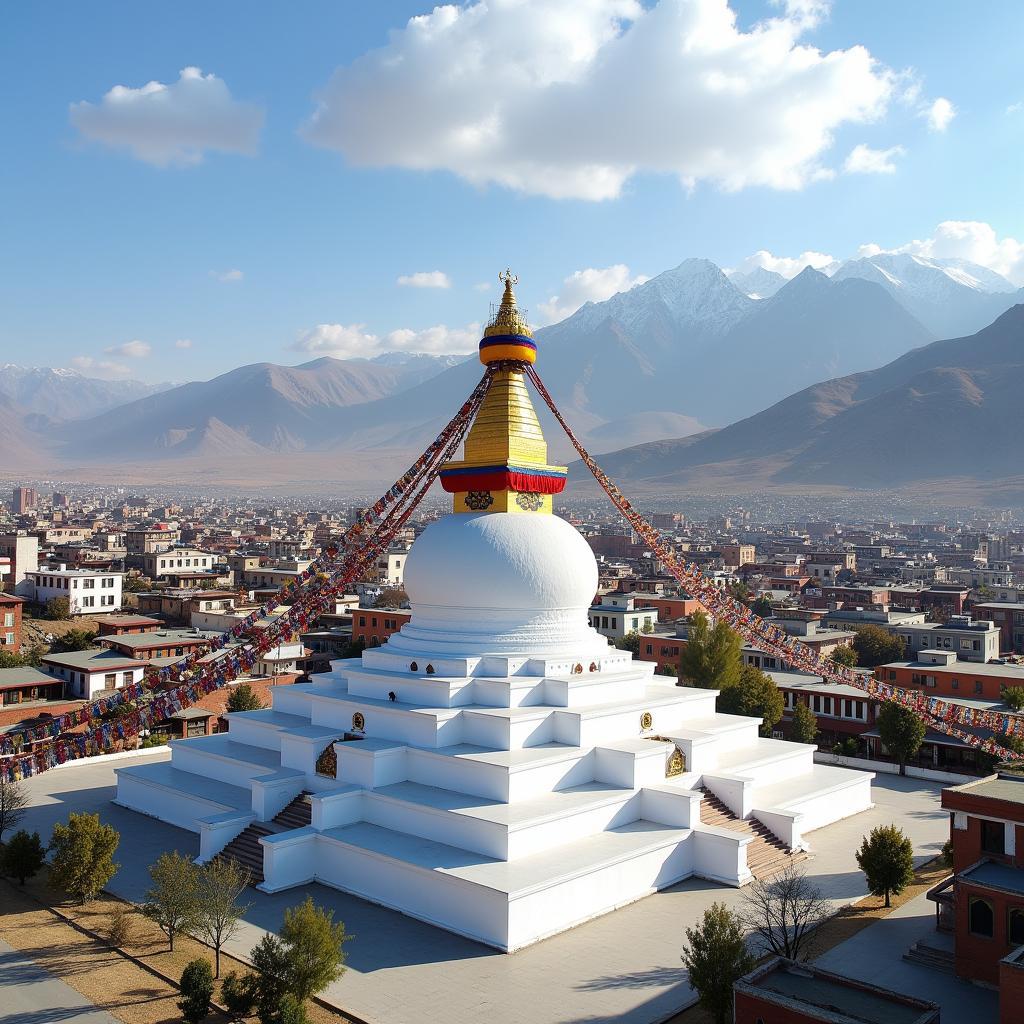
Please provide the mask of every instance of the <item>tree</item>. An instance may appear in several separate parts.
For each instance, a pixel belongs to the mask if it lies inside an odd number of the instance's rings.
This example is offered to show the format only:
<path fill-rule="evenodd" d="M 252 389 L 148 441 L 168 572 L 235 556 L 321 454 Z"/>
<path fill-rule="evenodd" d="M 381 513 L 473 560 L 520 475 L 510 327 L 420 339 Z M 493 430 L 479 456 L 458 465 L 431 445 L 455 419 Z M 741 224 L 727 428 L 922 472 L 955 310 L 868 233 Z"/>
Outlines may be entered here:
<path fill-rule="evenodd" d="M 28 659 L 21 655 L 5 650 L 0 650 L 0 669 L 16 668 L 23 667 L 28 663 Z"/>
<path fill-rule="evenodd" d="M 751 610 L 758 616 L 764 618 L 770 616 L 773 611 L 773 606 L 770 598 L 762 595 L 755 600 L 751 606 Z"/>
<path fill-rule="evenodd" d="M 230 713 L 252 711 L 262 709 L 264 704 L 249 683 L 242 683 L 232 688 L 227 699 L 226 710 Z"/>
<path fill-rule="evenodd" d="M 745 581 L 741 580 L 732 580 L 727 585 L 727 591 L 731 597 L 735 600 L 745 604 L 749 603 L 752 596 L 749 588 Z"/>
<path fill-rule="evenodd" d="M 288 990 L 288 964 L 286 947 L 279 936 L 267 932 L 250 952 L 250 959 L 255 973 L 243 980 L 241 989 L 249 988 L 261 1024 L 275 1024 L 277 1012 L 284 996 Z"/>
<path fill-rule="evenodd" d="M 282 999 L 276 1024 L 309 1024 L 309 1020 L 304 1003 L 292 994 L 288 993 Z"/>
<path fill-rule="evenodd" d="M 254 1005 L 254 996 L 256 988 L 256 975 L 249 973 L 241 977 L 237 971 L 231 970 L 225 977 L 221 986 L 221 1000 L 230 1015 L 234 1017 L 248 1017 L 252 1012 Z"/>
<path fill-rule="evenodd" d="M 16 827 L 24 817 L 29 800 L 28 793 L 21 782 L 0 780 L 0 843 L 4 834 L 7 830 Z"/>
<path fill-rule="evenodd" d="M 689 974 L 689 982 L 699 995 L 701 1004 L 713 1018 L 716 1024 L 725 1024 L 732 1016 L 734 982 L 753 968 L 755 960 L 746 947 L 742 921 L 723 904 L 714 902 L 705 912 L 699 926 L 685 929 L 686 939 L 681 958 Z"/>
<path fill-rule="evenodd" d="M 639 655 L 641 640 L 639 632 L 634 630 L 626 634 L 621 638 L 615 641 L 615 647 L 620 650 L 629 651 L 635 657 Z"/>
<path fill-rule="evenodd" d="M 69 629 L 55 640 L 51 647 L 52 652 L 69 652 L 85 650 L 93 646 L 96 634 L 84 629 Z"/>
<path fill-rule="evenodd" d="M 797 700 L 791 716 L 789 737 L 792 741 L 807 744 L 815 744 L 819 732 L 817 719 L 810 707 L 802 701 Z"/>
<path fill-rule="evenodd" d="M 705 612 L 698 611 L 691 616 L 687 637 L 687 643 L 680 657 L 680 679 L 689 685 L 704 688 L 723 689 L 738 682 L 742 663 L 742 640 L 724 621 L 716 622 L 712 628 Z"/>
<path fill-rule="evenodd" d="M 23 887 L 26 879 L 34 876 L 43 866 L 45 859 L 45 849 L 37 832 L 30 835 L 26 830 L 19 830 L 0 852 L 3 874 L 16 878 Z"/>
<path fill-rule="evenodd" d="M 333 922 L 333 912 L 314 905 L 310 896 L 302 905 L 285 910 L 281 936 L 286 948 L 287 977 L 286 990 L 303 1002 L 343 976 L 345 959 L 343 945 L 348 939 L 343 922 Z"/>
<path fill-rule="evenodd" d="M 99 814 L 71 813 L 66 824 L 55 824 L 49 848 L 53 853 L 49 870 L 50 884 L 81 904 L 96 896 L 115 874 L 119 866 L 112 859 L 121 838 L 115 828 L 100 822 Z"/>
<path fill-rule="evenodd" d="M 197 882 L 198 908 L 197 931 L 215 950 L 215 977 L 220 977 L 220 958 L 222 946 L 235 934 L 240 920 L 251 904 L 239 904 L 238 899 L 250 881 L 250 873 L 232 860 L 218 858 L 208 862 L 199 869 Z"/>
<path fill-rule="evenodd" d="M 911 710 L 899 704 L 887 702 L 882 704 L 878 711 L 877 722 L 880 739 L 891 755 L 898 760 L 901 775 L 906 775 L 906 762 L 917 754 L 924 739 L 926 728 L 921 718 Z"/>
<path fill-rule="evenodd" d="M 830 913 L 829 906 L 822 893 L 794 863 L 790 862 L 782 871 L 766 879 L 758 879 L 745 889 L 743 921 L 745 925 L 757 935 L 764 953 L 773 953 L 791 960 L 807 959 L 812 951 L 811 933 Z"/>
<path fill-rule="evenodd" d="M 198 869 L 188 857 L 175 851 L 163 853 L 149 869 L 152 885 L 146 894 L 147 898 L 140 911 L 160 927 L 169 938 L 169 948 L 173 952 L 175 935 L 182 931 L 187 931 L 195 927 L 199 917 L 198 898 Z"/>
<path fill-rule="evenodd" d="M 382 590 L 374 602 L 373 608 L 398 608 L 407 607 L 409 602 L 408 596 L 405 590 L 399 587 L 389 587 Z"/>
<path fill-rule="evenodd" d="M 65 620 L 70 618 L 70 602 L 68 597 L 62 596 L 50 598 L 46 605 L 46 617 L 52 620 Z"/>
<path fill-rule="evenodd" d="M 761 735 L 769 735 L 773 727 L 782 717 L 784 710 L 784 698 L 773 680 L 765 673 L 752 665 L 744 665 L 741 669 L 738 683 L 722 688 L 717 702 L 719 711 L 724 713 L 762 718 L 762 724 L 760 728 Z"/>
<path fill-rule="evenodd" d="M 853 668 L 857 664 L 858 654 L 854 646 L 848 644 L 837 647 L 831 654 L 831 660 L 841 666 Z"/>
<path fill-rule="evenodd" d="M 864 837 L 856 855 L 858 864 L 865 875 L 869 891 L 873 896 L 884 896 L 886 909 L 891 906 L 890 894 L 898 895 L 914 880 L 913 843 L 896 825 L 874 827 L 869 835 Z"/>
<path fill-rule="evenodd" d="M 903 658 L 905 651 L 904 642 L 902 638 L 877 625 L 865 625 L 857 629 L 853 644 L 861 667 L 873 667 Z"/>
<path fill-rule="evenodd" d="M 182 998 L 177 1005 L 182 1012 L 183 1020 L 188 1024 L 199 1024 L 208 1014 L 214 990 L 213 976 L 208 960 L 197 958 L 187 964 L 181 977 L 180 986 Z"/>
<path fill-rule="evenodd" d="M 1010 687 L 1003 691 L 1002 696 L 1002 701 L 1014 710 L 1021 710 L 1024 706 L 1024 687 Z"/>

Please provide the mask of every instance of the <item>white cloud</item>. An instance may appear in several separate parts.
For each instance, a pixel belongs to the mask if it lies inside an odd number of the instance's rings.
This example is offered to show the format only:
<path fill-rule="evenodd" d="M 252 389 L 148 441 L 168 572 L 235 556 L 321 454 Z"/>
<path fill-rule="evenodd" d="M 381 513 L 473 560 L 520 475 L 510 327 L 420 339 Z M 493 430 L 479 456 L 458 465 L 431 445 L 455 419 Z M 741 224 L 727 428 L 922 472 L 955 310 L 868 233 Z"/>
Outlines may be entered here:
<path fill-rule="evenodd" d="M 590 268 L 578 270 L 563 280 L 559 294 L 551 296 L 549 300 L 539 304 L 540 324 L 549 324 L 564 320 L 588 301 L 601 302 L 620 292 L 628 290 L 647 281 L 648 277 L 641 275 L 631 277 L 629 267 L 623 264 L 617 264 L 606 268 Z"/>
<path fill-rule="evenodd" d="M 181 339 L 177 339 L 174 343 L 174 347 L 178 349 L 190 349 L 194 346 L 192 340 L 188 338 L 183 338 Z"/>
<path fill-rule="evenodd" d="M 900 80 L 861 45 L 825 53 L 800 42 L 800 35 L 828 9 L 818 0 L 789 0 L 777 16 L 741 31 L 726 0 L 663 0 L 647 6 L 636 0 L 479 0 L 464 5 L 440 5 L 391 34 L 389 43 L 338 69 L 318 96 L 318 107 L 302 131 L 312 143 L 339 151 L 354 165 L 448 170 L 475 184 L 491 183 L 546 197 L 603 200 L 618 196 L 629 179 L 639 172 L 671 173 L 689 189 L 706 180 L 730 191 L 753 185 L 793 190 L 832 174 L 821 162 L 840 125 L 874 121 L 884 114 Z"/>
<path fill-rule="evenodd" d="M 479 282 L 473 286 L 475 291 L 481 292 L 485 292 L 490 291 L 493 287 L 491 283 L 487 282 Z"/>
<path fill-rule="evenodd" d="M 926 117 L 930 130 L 943 133 L 956 115 L 956 109 L 950 101 L 943 97 L 939 97 L 927 108 Z"/>
<path fill-rule="evenodd" d="M 1014 115 L 1024 109 L 1024 101 L 1018 101 L 1007 106 L 1005 112 L 1008 115 Z"/>
<path fill-rule="evenodd" d="M 152 81 L 138 89 L 116 84 L 98 104 L 81 101 L 70 106 L 70 121 L 85 138 L 113 147 L 126 148 L 138 159 L 158 167 L 199 164 L 208 150 L 252 155 L 256 152 L 264 115 L 259 107 L 233 99 L 224 81 L 195 67 L 185 67 L 177 81 L 170 84 Z"/>
<path fill-rule="evenodd" d="M 244 273 L 238 269 L 230 269 L 225 271 L 217 271 L 213 270 L 209 271 L 209 275 L 222 283 L 233 283 L 242 281 L 244 278 Z"/>
<path fill-rule="evenodd" d="M 966 260 L 996 272 L 1018 286 L 1024 285 L 1024 242 L 1011 237 L 999 238 L 994 228 L 983 221 L 951 221 L 940 222 L 931 238 L 917 239 L 893 249 L 884 249 L 874 243 L 859 247 L 858 256 L 870 256 L 884 252 L 913 254 L 929 258 Z"/>
<path fill-rule="evenodd" d="M 140 359 L 149 356 L 151 352 L 151 348 L 150 344 L 142 340 L 134 339 L 119 345 L 109 347 L 104 350 L 104 354 L 126 358 Z"/>
<path fill-rule="evenodd" d="M 130 376 L 130 369 L 126 366 L 109 360 L 99 360 L 89 356 L 75 356 L 71 361 L 73 367 L 87 376 L 104 379 L 122 379 Z"/>
<path fill-rule="evenodd" d="M 380 336 L 367 331 L 365 323 L 347 324 L 319 324 L 301 333 L 291 346 L 292 350 L 319 356 L 327 355 L 342 359 L 372 357 L 388 351 L 439 354 L 463 354 L 473 351 L 479 342 L 481 327 L 476 322 L 463 328 L 450 328 L 444 325 L 438 325 L 421 330 L 401 328 Z"/>
<path fill-rule="evenodd" d="M 904 147 L 898 145 L 882 150 L 873 149 L 864 144 L 858 144 L 848 155 L 844 164 L 844 170 L 848 173 L 879 174 L 891 174 L 896 172 L 895 158 L 905 155 Z"/>
<path fill-rule="evenodd" d="M 451 281 L 448 275 L 442 271 L 430 271 L 428 272 L 418 272 L 408 275 L 402 275 L 397 278 L 397 285 L 419 288 L 426 288 L 447 289 L 451 287 Z"/>
<path fill-rule="evenodd" d="M 756 269 L 761 268 L 777 273 L 788 279 L 793 278 L 808 266 L 827 272 L 835 268 L 837 261 L 830 255 L 814 251 L 806 251 L 794 258 L 774 255 L 766 250 L 760 250 L 743 260 L 737 267 L 732 269 L 729 273 L 748 273 Z"/>

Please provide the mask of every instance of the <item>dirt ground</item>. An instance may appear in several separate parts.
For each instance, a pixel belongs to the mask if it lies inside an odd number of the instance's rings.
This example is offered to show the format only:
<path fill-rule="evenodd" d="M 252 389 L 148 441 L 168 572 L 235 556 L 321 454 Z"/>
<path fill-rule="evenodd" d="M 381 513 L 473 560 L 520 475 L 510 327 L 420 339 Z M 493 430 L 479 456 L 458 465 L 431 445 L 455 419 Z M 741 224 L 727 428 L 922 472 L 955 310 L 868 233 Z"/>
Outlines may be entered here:
<path fill-rule="evenodd" d="M 96 633 L 98 625 L 87 617 L 80 617 L 63 620 L 54 620 L 43 618 L 34 618 L 26 616 L 22 622 L 22 651 L 26 652 L 37 644 L 49 646 L 44 637 L 48 635 L 58 637 L 71 630 L 77 630 Z"/>
<path fill-rule="evenodd" d="M 921 866 L 915 873 L 915 881 L 899 895 L 891 898 L 891 908 L 885 908 L 883 898 L 870 896 L 841 910 L 821 925 L 814 934 L 812 960 L 820 956 L 855 935 L 864 928 L 887 916 L 905 903 L 926 891 L 950 874 L 950 869 L 938 860 L 932 860 Z M 666 1024 L 713 1024 L 713 1018 L 697 1004 L 671 1018 Z"/>
<path fill-rule="evenodd" d="M 123 905 L 118 899 L 104 895 L 82 906 L 61 903 L 40 878 L 29 881 L 24 889 L 6 880 L 0 880 L 0 938 L 19 949 L 99 1007 L 127 1024 L 180 1024 L 181 1016 L 176 1004 L 180 994 L 174 985 L 148 972 L 97 936 L 105 935 L 112 911 Z M 213 950 L 188 936 L 176 937 L 174 953 L 169 952 L 166 936 L 155 925 L 141 917 L 133 917 L 132 939 L 126 944 L 125 951 L 169 978 L 179 979 L 187 962 L 201 956 L 213 963 Z M 307 1007 L 312 1024 L 346 1024 L 349 1018 L 313 1003 Z M 232 969 L 244 974 L 247 966 L 223 954 L 221 960 L 221 977 Z M 50 905 L 95 935 L 86 935 L 49 909 Z M 229 1019 L 216 1011 L 207 1018 L 211 1023 Z"/>

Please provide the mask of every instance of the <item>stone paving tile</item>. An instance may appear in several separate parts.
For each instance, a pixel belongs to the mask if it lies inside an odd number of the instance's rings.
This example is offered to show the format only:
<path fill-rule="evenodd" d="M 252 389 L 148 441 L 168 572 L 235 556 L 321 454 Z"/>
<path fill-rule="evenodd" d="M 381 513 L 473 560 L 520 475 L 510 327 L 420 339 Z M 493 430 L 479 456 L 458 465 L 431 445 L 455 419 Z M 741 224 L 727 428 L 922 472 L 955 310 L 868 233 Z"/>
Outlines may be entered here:
<path fill-rule="evenodd" d="M 605 1024 L 656 1024 L 694 1000 L 678 958 L 684 931 L 715 900 L 737 906 L 742 893 L 695 878 L 509 956 L 359 899 L 316 884 L 272 895 L 257 894 L 242 931 L 231 945 L 232 952 L 245 954 L 265 930 L 278 927 L 285 909 L 311 893 L 316 901 L 332 907 L 355 938 L 349 946 L 349 972 L 323 995 L 373 1024 L 420 1024 L 441 1019 L 448 1024 Z M 35 803 L 26 824 L 45 833 L 71 810 L 95 810 L 123 833 L 117 858 L 122 866 L 111 887 L 119 895 L 139 900 L 147 887 L 147 867 L 164 848 L 195 854 L 199 837 L 110 804 L 115 791 L 113 764 L 85 763 L 47 773 L 29 782 Z M 863 834 L 875 825 L 896 822 L 912 837 L 919 862 L 937 855 L 948 834 L 948 816 L 938 805 L 939 785 L 889 775 L 875 780 L 875 807 L 810 835 L 813 854 L 805 866 L 837 908 L 866 894 L 853 854 Z"/>

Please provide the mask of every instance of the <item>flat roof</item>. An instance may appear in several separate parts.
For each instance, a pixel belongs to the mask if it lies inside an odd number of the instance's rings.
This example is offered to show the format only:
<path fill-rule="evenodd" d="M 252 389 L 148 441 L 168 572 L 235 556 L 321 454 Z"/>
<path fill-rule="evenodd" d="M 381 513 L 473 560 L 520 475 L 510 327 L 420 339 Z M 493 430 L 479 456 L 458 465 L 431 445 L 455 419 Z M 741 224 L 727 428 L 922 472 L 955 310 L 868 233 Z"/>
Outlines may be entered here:
<path fill-rule="evenodd" d="M 878 667 L 883 669 L 896 668 L 906 668 L 927 670 L 932 673 L 963 676 L 980 675 L 1000 676 L 1010 679 L 1016 679 L 1024 684 L 1024 666 L 982 662 L 956 661 L 950 664 L 937 664 L 915 660 L 913 661 L 897 661 L 886 663 Z M 956 653 L 955 651 L 943 651 L 939 653 Z"/>
<path fill-rule="evenodd" d="M 974 796 L 980 796 L 1005 802 L 1024 804 L 1024 778 L 1016 779 L 997 777 L 983 779 L 952 788 L 947 792 Z"/>
<path fill-rule="evenodd" d="M 207 643 L 213 637 L 220 634 L 206 632 L 202 633 L 197 633 L 191 630 L 172 631 L 166 630 L 159 630 L 151 632 L 134 634 L 110 635 L 98 638 L 106 642 L 135 649 L 140 649 L 191 642 L 196 643 Z"/>
<path fill-rule="evenodd" d="M 990 861 L 986 861 L 965 870 L 960 876 L 962 880 L 981 885 L 988 885 L 1003 891 L 1024 895 L 1024 869 L 1016 868 L 1006 865 Z"/>
<path fill-rule="evenodd" d="M 115 652 L 106 647 L 70 652 L 50 653 L 42 657 L 43 662 L 66 666 L 75 669 L 91 672 L 110 671 L 122 668 L 144 667 L 146 663 Z"/>
<path fill-rule="evenodd" d="M 889 991 L 802 965 L 796 965 L 781 961 L 772 970 L 749 980 L 741 980 L 740 986 L 754 993 L 772 993 L 783 998 L 779 1002 L 797 1011 L 810 1008 L 828 1013 L 828 1019 L 841 1024 L 911 1024 L 928 1019 L 938 1009 L 936 1005 L 899 993 Z"/>
<path fill-rule="evenodd" d="M 0 669 L 0 688 L 17 685 L 46 684 L 58 683 L 62 681 L 34 667 L 26 666 L 20 667 Z"/>

